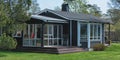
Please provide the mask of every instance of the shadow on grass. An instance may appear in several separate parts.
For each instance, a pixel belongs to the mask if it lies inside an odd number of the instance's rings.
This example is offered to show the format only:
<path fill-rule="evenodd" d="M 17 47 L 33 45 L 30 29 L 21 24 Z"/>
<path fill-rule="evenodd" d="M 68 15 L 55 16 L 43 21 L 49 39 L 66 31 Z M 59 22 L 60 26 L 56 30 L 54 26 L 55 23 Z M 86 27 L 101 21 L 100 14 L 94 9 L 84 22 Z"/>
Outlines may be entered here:
<path fill-rule="evenodd" d="M 0 57 L 6 57 L 8 55 L 0 54 Z"/>

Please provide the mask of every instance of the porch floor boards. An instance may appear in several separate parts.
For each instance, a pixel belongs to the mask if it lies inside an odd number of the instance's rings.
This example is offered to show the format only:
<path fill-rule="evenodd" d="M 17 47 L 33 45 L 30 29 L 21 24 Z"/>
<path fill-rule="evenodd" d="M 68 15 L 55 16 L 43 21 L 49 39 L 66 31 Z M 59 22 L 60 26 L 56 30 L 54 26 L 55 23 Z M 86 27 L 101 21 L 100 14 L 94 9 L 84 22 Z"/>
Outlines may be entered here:
<path fill-rule="evenodd" d="M 86 49 L 77 47 L 42 47 L 44 48 L 36 47 L 23 47 L 21 48 L 17 48 L 16 51 L 30 52 L 35 52 L 42 53 L 46 53 L 59 54 L 70 53 L 77 52 L 81 52 L 86 51 Z"/>

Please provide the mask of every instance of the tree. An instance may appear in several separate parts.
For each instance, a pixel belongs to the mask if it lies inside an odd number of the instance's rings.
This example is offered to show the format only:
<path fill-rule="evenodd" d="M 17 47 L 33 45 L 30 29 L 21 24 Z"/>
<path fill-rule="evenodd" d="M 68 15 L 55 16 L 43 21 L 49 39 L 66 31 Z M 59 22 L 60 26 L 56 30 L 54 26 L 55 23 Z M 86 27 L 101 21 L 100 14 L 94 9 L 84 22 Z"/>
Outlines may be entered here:
<path fill-rule="evenodd" d="M 31 0 L 0 0 L 0 26 L 3 27 L 3 31 L 8 34 L 12 33 L 13 32 L 17 29 L 21 29 L 20 30 L 22 29 L 21 26 L 22 28 L 24 24 L 23 23 L 31 17 L 28 16 L 30 16 L 28 12 L 29 8 L 30 10 Z"/>
<path fill-rule="evenodd" d="M 120 26 L 119 28 L 120 24 L 120 0 L 110 0 L 111 2 L 109 4 L 110 8 L 107 13 L 111 18 L 111 20 L 112 20 L 114 24 L 111 26 L 115 28 L 114 29 L 115 35 L 114 35 L 116 39 L 117 37 L 117 40 L 120 40 L 120 37 L 118 37 L 120 34 Z"/>
<path fill-rule="evenodd" d="M 30 8 L 30 12 L 31 14 L 35 14 L 39 12 L 40 12 L 40 8 L 38 2 L 37 4 L 37 0 L 32 0 L 31 7 Z"/>
<path fill-rule="evenodd" d="M 86 3 L 88 2 L 85 0 L 63 0 L 68 3 L 71 11 L 81 13 L 91 14 L 97 16 L 101 16 L 100 8 L 96 5 L 91 5 Z"/>
<path fill-rule="evenodd" d="M 110 8 L 107 12 L 107 13 L 110 17 L 111 19 L 114 23 L 113 27 L 114 27 L 115 32 L 119 32 L 120 28 L 119 29 L 120 21 L 120 16 L 119 18 L 120 12 L 120 1 L 118 0 L 111 0 L 111 2 L 109 4 Z"/>
<path fill-rule="evenodd" d="M 120 12 L 120 0 L 111 0 L 111 2 L 109 4 L 110 8 L 107 13 L 108 13 L 109 17 L 110 15 L 112 20 L 114 23 L 118 23 L 116 22 L 120 21 L 120 16 L 119 18 Z"/>
<path fill-rule="evenodd" d="M 86 0 L 71 0 L 73 1 L 69 2 L 69 6 L 71 10 L 71 11 L 76 12 L 82 13 L 80 12 L 84 13 L 88 13 L 87 8 Z"/>
<path fill-rule="evenodd" d="M 101 12 L 100 9 L 96 4 L 92 5 L 88 4 L 88 13 L 96 16 L 101 16 Z"/>

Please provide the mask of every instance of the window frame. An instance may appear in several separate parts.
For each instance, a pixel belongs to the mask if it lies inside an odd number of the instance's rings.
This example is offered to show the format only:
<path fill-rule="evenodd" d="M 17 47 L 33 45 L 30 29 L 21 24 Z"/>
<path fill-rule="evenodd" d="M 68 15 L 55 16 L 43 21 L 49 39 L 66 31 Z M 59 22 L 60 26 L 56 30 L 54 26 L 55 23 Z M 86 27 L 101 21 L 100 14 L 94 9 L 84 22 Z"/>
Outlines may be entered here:
<path fill-rule="evenodd" d="M 90 30 L 91 30 L 93 30 L 89 32 L 93 34 L 92 36 L 90 33 L 90 40 L 93 41 L 101 41 L 102 39 L 102 24 L 98 23 L 91 23 L 90 25 Z M 94 26 L 91 27 L 92 24 Z M 100 30 L 99 28 L 100 26 Z M 99 35 L 100 33 L 100 37 Z M 91 28 L 92 28 L 93 29 L 91 29 Z"/>

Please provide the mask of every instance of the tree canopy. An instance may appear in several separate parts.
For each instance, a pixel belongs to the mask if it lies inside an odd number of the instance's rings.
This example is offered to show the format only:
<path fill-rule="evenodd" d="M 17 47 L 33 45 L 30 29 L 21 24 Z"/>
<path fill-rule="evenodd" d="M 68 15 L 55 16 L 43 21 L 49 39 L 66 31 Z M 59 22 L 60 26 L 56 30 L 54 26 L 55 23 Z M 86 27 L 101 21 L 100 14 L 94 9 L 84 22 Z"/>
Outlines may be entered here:
<path fill-rule="evenodd" d="M 108 13 L 108 14 L 111 18 L 112 22 L 113 20 L 114 26 L 113 24 L 114 29 L 116 32 L 120 31 L 120 27 L 119 29 L 120 23 L 120 16 L 119 18 L 120 14 L 120 0 L 110 0 L 109 4 L 110 8 L 107 13 Z"/>
<path fill-rule="evenodd" d="M 95 4 L 93 5 L 87 3 L 87 0 L 63 0 L 68 3 L 71 11 L 81 13 L 91 14 L 97 16 L 101 16 L 101 12 L 99 7 L 96 5 Z"/>
<path fill-rule="evenodd" d="M 36 14 L 36 13 L 40 12 L 40 8 L 38 2 L 37 4 L 37 0 L 32 0 L 29 12 L 32 14 Z"/>
<path fill-rule="evenodd" d="M 3 31 L 6 33 L 10 33 L 14 31 L 15 30 L 17 29 L 15 28 L 20 29 L 18 28 L 22 29 L 19 27 L 22 27 L 23 23 L 31 17 L 28 16 L 30 16 L 28 12 L 29 8 L 30 10 L 31 0 L 0 0 L 0 26 L 3 27 Z"/>
<path fill-rule="evenodd" d="M 112 20 L 114 23 L 118 23 L 116 22 L 120 21 L 120 16 L 119 18 L 120 12 L 120 0 L 111 0 L 110 4 L 109 2 L 110 9 L 108 11 L 109 17 L 110 15 Z"/>

